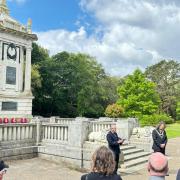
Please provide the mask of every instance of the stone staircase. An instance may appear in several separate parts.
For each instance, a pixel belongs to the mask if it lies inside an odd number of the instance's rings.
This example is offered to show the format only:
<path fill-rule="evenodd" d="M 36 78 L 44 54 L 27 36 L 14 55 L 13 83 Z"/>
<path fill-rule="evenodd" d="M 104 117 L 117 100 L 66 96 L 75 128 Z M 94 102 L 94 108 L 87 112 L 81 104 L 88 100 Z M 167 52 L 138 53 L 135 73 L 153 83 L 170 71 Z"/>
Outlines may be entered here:
<path fill-rule="evenodd" d="M 150 152 L 145 152 L 143 149 L 137 148 L 133 145 L 125 144 L 121 146 L 121 149 L 122 153 L 120 159 L 120 166 L 119 171 L 122 173 L 132 173 L 144 168 L 146 168 L 146 166 Z M 89 168 L 90 164 L 90 161 L 92 153 L 100 146 L 104 145 L 108 145 L 105 143 L 92 142 L 86 141 L 84 144 L 83 148 L 84 164 L 85 168 Z"/>

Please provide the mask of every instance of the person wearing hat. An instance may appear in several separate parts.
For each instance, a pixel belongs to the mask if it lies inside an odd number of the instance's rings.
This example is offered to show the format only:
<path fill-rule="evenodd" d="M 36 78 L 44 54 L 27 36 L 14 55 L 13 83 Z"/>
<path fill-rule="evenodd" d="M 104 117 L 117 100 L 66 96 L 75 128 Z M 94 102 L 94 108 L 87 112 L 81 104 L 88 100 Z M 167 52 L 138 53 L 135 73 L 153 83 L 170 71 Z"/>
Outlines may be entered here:
<path fill-rule="evenodd" d="M 157 153 L 152 153 L 149 158 L 148 163 L 149 180 L 165 180 L 165 176 L 167 175 L 168 171 L 168 161 L 166 157 L 166 155 L 165 157 L 162 153 L 158 152 L 155 152 Z"/>

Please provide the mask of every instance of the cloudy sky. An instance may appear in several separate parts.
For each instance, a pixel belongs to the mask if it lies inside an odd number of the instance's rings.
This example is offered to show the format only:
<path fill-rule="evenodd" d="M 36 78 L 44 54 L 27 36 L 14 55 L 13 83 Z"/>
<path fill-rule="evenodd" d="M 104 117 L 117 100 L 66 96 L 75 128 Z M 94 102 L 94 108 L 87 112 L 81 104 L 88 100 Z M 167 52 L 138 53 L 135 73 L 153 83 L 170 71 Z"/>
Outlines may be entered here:
<path fill-rule="evenodd" d="M 164 58 L 171 59 L 180 60 L 180 0 L 78 0 L 8 0 L 8 5 L 11 11 L 11 15 L 21 22 L 25 24 L 28 18 L 31 17 L 33 21 L 33 31 L 37 33 L 39 38 L 38 43 L 44 47 L 50 50 L 50 54 L 52 55 L 60 51 L 79 52 L 84 52 L 89 54 L 97 59 L 111 75 L 120 75 L 122 76 L 132 72 L 136 68 L 144 69 L 148 66 L 157 62 Z"/>

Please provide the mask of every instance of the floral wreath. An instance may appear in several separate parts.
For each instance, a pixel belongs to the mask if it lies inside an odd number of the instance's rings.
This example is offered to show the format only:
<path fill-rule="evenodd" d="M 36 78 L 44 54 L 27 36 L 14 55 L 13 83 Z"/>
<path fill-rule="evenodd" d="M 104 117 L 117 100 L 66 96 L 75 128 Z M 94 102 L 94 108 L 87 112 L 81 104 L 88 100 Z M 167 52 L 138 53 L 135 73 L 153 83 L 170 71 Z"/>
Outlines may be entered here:
<path fill-rule="evenodd" d="M 12 43 L 10 44 L 9 45 L 7 51 L 7 56 L 11 59 L 16 59 L 17 55 L 17 53 L 16 46 Z M 9 52 L 9 50 L 10 48 L 15 50 L 15 52 L 12 56 Z"/>

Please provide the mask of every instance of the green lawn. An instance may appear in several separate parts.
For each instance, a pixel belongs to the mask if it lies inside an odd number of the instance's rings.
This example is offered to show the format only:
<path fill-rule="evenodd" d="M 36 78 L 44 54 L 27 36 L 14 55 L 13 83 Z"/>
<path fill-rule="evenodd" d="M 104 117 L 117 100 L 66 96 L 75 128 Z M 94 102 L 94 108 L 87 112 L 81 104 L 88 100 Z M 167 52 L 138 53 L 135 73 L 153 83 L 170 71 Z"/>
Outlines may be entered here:
<path fill-rule="evenodd" d="M 180 137 L 180 123 L 173 123 L 175 124 L 167 125 L 166 131 L 168 138 L 171 138 Z"/>

